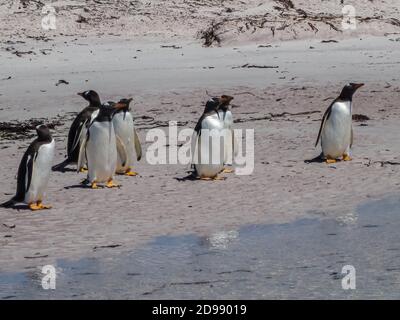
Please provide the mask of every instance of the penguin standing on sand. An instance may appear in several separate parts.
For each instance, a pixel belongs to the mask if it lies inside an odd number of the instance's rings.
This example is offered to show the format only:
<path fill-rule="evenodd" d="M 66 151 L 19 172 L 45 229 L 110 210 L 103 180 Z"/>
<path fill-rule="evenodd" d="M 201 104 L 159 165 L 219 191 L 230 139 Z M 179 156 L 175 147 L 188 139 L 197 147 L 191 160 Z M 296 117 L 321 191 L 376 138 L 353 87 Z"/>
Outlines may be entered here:
<path fill-rule="evenodd" d="M 68 164 L 72 164 L 77 163 L 79 155 L 80 146 L 82 138 L 86 136 L 86 129 L 90 122 L 97 114 L 101 104 L 99 96 L 94 90 L 89 90 L 78 94 L 79 95 L 89 102 L 89 105 L 82 110 L 76 117 L 73 122 L 71 126 L 68 134 L 67 153 L 67 159 L 60 164 L 56 165 L 51 169 L 54 171 L 63 170 Z"/>
<path fill-rule="evenodd" d="M 111 188 L 120 186 L 113 182 L 113 177 L 116 171 L 117 165 L 117 151 L 123 158 L 121 161 L 124 166 L 126 162 L 126 151 L 123 146 L 117 143 L 112 119 L 114 112 L 126 105 L 110 102 L 104 104 L 100 107 L 98 115 L 92 120 L 88 127 L 86 135 L 82 141 L 79 154 L 78 163 L 78 172 L 83 167 L 86 160 L 88 168 L 88 175 L 86 181 L 90 183 L 93 189 L 98 189 L 97 183 L 106 183 L 106 187 Z"/>
<path fill-rule="evenodd" d="M 205 109 L 194 130 L 194 134 L 192 140 L 193 161 L 195 170 L 198 178 L 202 180 L 222 180 L 224 179 L 217 176 L 223 170 L 224 156 L 224 148 L 220 144 L 220 138 L 222 137 L 224 125 L 220 118 L 218 111 L 221 102 L 219 98 L 213 98 L 206 102 Z M 213 138 L 213 133 L 215 134 L 217 139 Z M 213 161 L 214 157 L 216 161 Z"/>
<path fill-rule="evenodd" d="M 142 151 L 140 141 L 138 135 L 134 126 L 133 119 L 129 106 L 132 99 L 122 99 L 117 103 L 124 106 L 115 111 L 114 115 L 112 120 L 118 144 L 123 146 L 123 148 L 117 148 L 120 150 L 126 150 L 126 155 L 120 155 L 120 152 L 117 153 L 117 166 L 116 173 L 125 175 L 130 176 L 134 176 L 138 174 L 132 170 L 133 162 L 133 153 L 135 148 L 137 162 L 141 159 Z M 126 158 L 124 164 L 122 159 Z"/>
<path fill-rule="evenodd" d="M 236 140 L 234 136 L 233 125 L 233 114 L 232 116 L 230 101 L 233 100 L 233 97 L 225 95 L 222 95 L 220 99 L 220 103 L 218 111 L 220 118 L 223 122 L 224 130 L 224 165 L 232 165 L 234 155 L 236 154 L 237 150 L 236 144 Z M 231 173 L 235 170 L 232 169 L 224 168 L 223 173 Z"/>
<path fill-rule="evenodd" d="M 51 165 L 54 157 L 55 143 L 47 126 L 41 125 L 36 127 L 37 135 L 38 136 L 30 145 L 24 154 L 19 166 L 17 180 L 17 190 L 16 194 L 11 200 L 4 203 L 0 206 L 8 208 L 13 206 L 19 202 L 23 202 L 27 204 L 31 210 L 51 209 L 51 205 L 44 205 L 42 202 L 46 192 L 51 169 Z"/>
<path fill-rule="evenodd" d="M 353 142 L 352 115 L 352 99 L 353 95 L 357 89 L 364 85 L 363 83 L 349 83 L 343 88 L 339 97 L 335 99 L 326 111 L 322 119 L 315 147 L 321 138 L 322 153 L 327 163 L 335 163 L 340 156 L 345 161 L 350 161 L 351 157 L 350 150 L 352 146 Z"/>

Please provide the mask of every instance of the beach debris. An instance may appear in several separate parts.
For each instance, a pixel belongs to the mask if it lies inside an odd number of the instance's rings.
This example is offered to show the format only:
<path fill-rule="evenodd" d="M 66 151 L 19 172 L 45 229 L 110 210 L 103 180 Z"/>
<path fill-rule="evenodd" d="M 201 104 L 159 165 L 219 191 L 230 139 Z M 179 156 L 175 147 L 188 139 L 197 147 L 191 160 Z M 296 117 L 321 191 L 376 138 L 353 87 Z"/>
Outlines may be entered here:
<path fill-rule="evenodd" d="M 358 122 L 364 122 L 369 120 L 371 119 L 367 116 L 362 114 L 353 114 L 352 117 L 353 121 Z"/>
<path fill-rule="evenodd" d="M 172 45 L 162 45 L 159 47 L 164 48 L 169 48 L 178 49 L 182 49 L 182 46 Z"/>
<path fill-rule="evenodd" d="M 200 30 L 197 35 L 199 38 L 203 40 L 203 45 L 207 47 L 208 47 L 212 46 L 215 41 L 219 46 L 221 42 L 221 39 L 218 33 L 218 31 L 221 26 L 224 22 L 225 21 L 222 21 L 218 23 L 212 22 L 210 26 L 204 30 Z"/>
<path fill-rule="evenodd" d="M 315 31 L 316 34 L 319 30 L 316 26 L 315 28 L 315 24 L 314 26 L 311 22 L 308 22 L 308 24 L 311 28 L 314 32 Z"/>
<path fill-rule="evenodd" d="M 76 22 L 81 23 L 88 23 L 88 19 L 85 17 L 81 15 L 79 15 L 77 20 L 76 21 Z"/>
<path fill-rule="evenodd" d="M 31 50 L 27 51 L 21 51 L 17 50 L 13 47 L 6 47 L 5 49 L 6 51 L 11 53 L 19 57 L 23 57 L 21 56 L 31 54 L 37 55 L 36 54 L 35 52 Z"/>
<path fill-rule="evenodd" d="M 31 256 L 24 256 L 25 259 L 35 259 L 42 258 L 46 258 L 49 256 L 47 255 L 40 255 L 40 253 L 35 253 L 35 255 Z"/>
<path fill-rule="evenodd" d="M 46 52 L 51 51 L 53 50 L 51 49 L 41 49 L 39 50 L 43 55 L 47 55 L 50 54 Z"/>
<path fill-rule="evenodd" d="M 36 8 L 40 8 L 45 4 L 42 1 L 38 0 L 20 0 L 21 5 L 22 3 L 23 8 L 28 8 L 26 7 L 32 3 L 36 5 Z"/>
<path fill-rule="evenodd" d="M 279 113 L 273 114 L 275 113 L 268 113 L 267 115 L 260 117 L 254 117 L 245 119 L 241 118 L 237 119 L 234 120 L 234 123 L 239 123 L 257 121 L 264 120 L 268 120 L 272 121 L 275 118 L 279 118 L 289 116 L 294 116 L 309 115 L 317 113 L 318 113 L 322 112 L 320 111 L 314 110 L 316 111 L 308 111 L 296 113 L 285 112 Z"/>
<path fill-rule="evenodd" d="M 290 0 L 273 0 L 279 4 L 283 5 L 286 10 L 290 9 L 294 9 L 294 5 L 292 1 Z"/>
<path fill-rule="evenodd" d="M 61 79 L 62 80 L 58 80 L 58 82 L 54 85 L 59 86 L 60 84 L 64 84 L 68 85 L 70 83 L 68 81 Z"/>
<path fill-rule="evenodd" d="M 321 43 L 338 43 L 338 41 L 336 40 L 331 39 L 329 40 L 322 40 Z"/>
<path fill-rule="evenodd" d="M 13 229 L 17 226 L 15 224 L 7 225 L 9 224 L 3 223 L 2 225 L 7 228 L 12 229 Z"/>
<path fill-rule="evenodd" d="M 390 161 L 374 161 L 374 163 L 378 163 L 382 166 L 380 167 L 384 167 L 386 165 L 390 165 L 394 166 L 396 165 L 400 165 L 400 162 Z"/>
<path fill-rule="evenodd" d="M 51 120 L 44 118 L 33 118 L 28 120 L 22 121 L 17 120 L 8 122 L 0 122 L 0 137 L 5 140 L 26 139 L 36 136 L 36 134 L 34 131 L 38 125 L 45 123 L 50 129 L 54 129 L 59 126 L 63 125 L 65 123 L 58 118 Z"/>
<path fill-rule="evenodd" d="M 52 39 L 42 35 L 40 36 L 35 36 L 27 35 L 26 37 L 30 39 L 33 39 L 37 41 L 42 41 L 46 42 L 54 40 Z M 26 42 L 21 42 L 24 43 Z"/>
<path fill-rule="evenodd" d="M 114 248 L 121 247 L 121 244 L 113 244 L 109 245 L 97 246 L 93 247 L 93 250 L 96 251 L 97 249 L 110 248 Z"/>
<path fill-rule="evenodd" d="M 256 65 L 247 63 L 245 64 L 240 66 L 236 66 L 232 67 L 232 69 L 239 68 L 257 68 L 268 69 L 272 69 L 279 68 L 279 66 L 262 65 Z"/>
<path fill-rule="evenodd" d="M 9 76 L 7 77 L 0 80 L 9 80 L 13 77 Z"/>

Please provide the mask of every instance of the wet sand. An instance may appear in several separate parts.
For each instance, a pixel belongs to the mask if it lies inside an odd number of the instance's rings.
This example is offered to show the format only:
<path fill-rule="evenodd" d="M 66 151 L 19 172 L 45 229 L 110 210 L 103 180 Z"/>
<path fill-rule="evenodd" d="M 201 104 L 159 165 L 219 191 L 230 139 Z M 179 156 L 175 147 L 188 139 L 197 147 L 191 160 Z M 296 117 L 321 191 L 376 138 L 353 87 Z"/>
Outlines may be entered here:
<path fill-rule="evenodd" d="M 57 273 L 56 290 L 45 291 L 41 287 L 42 275 L 39 268 L 28 268 L 21 273 L 0 273 L 0 299 L 191 299 L 398 299 L 400 286 L 398 216 L 399 196 L 363 204 L 351 215 L 329 219 L 306 218 L 292 223 L 242 226 L 238 229 L 221 230 L 206 237 L 193 234 L 174 236 L 159 236 L 140 248 L 125 253 L 78 259 L 58 259 L 56 263 Z M 356 269 L 356 290 L 342 290 L 342 267 L 350 264 Z"/>

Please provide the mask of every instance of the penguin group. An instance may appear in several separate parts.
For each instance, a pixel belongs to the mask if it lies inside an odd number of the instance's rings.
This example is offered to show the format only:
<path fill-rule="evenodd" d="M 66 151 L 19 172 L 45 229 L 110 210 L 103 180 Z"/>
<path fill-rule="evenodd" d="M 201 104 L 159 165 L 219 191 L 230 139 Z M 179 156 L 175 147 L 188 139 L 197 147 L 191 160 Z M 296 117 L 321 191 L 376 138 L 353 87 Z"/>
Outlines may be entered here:
<path fill-rule="evenodd" d="M 67 151 L 66 159 L 58 165 L 51 167 L 55 151 L 55 143 L 46 124 L 36 127 L 37 137 L 29 146 L 23 156 L 19 166 L 17 178 L 17 190 L 14 197 L 0 206 L 10 208 L 19 203 L 26 203 L 31 210 L 51 209 L 50 205 L 43 204 L 51 171 L 64 171 L 66 166 L 74 164 L 78 172 L 87 172 L 87 177 L 82 183 L 87 184 L 93 189 L 98 189 L 100 183 L 108 188 L 120 187 L 114 180 L 116 174 L 134 176 L 138 173 L 133 171 L 134 153 L 138 162 L 142 156 L 142 149 L 130 109 L 131 98 L 113 102 L 101 103 L 99 95 L 93 89 L 78 94 L 90 103 L 76 117 L 72 123 L 68 134 Z M 193 173 L 196 178 L 202 180 L 223 180 L 219 173 L 233 173 L 232 160 L 237 154 L 237 143 L 233 128 L 233 117 L 230 103 L 234 98 L 225 94 L 219 97 L 213 97 L 206 102 L 204 110 L 195 127 L 192 139 L 192 161 Z M 341 159 L 345 161 L 351 160 L 351 150 L 353 143 L 352 114 L 352 104 L 353 94 L 365 84 L 359 83 L 349 83 L 344 86 L 340 94 L 330 105 L 324 114 L 322 119 L 315 146 L 320 142 L 322 151 L 321 156 L 327 163 L 333 163 Z M 214 143 L 209 143 L 211 130 L 223 137 L 223 144 L 222 149 Z M 215 157 L 216 161 L 209 161 Z"/>
<path fill-rule="evenodd" d="M 30 145 L 23 156 L 18 170 L 16 195 L 10 200 L 0 205 L 7 208 L 12 207 L 18 203 L 26 203 L 31 210 L 51 209 L 51 206 L 42 203 L 47 187 L 51 171 L 64 171 L 67 165 L 76 164 L 77 172 L 87 172 L 87 178 L 81 183 L 88 184 L 94 189 L 99 188 L 98 184 L 102 184 L 109 189 L 120 186 L 114 180 L 115 173 L 130 176 L 138 174 L 132 170 L 134 159 L 133 151 L 136 150 L 136 160 L 139 161 L 142 155 L 141 144 L 133 122 L 133 117 L 130 110 L 131 99 L 121 99 L 118 103 L 112 102 L 101 103 L 99 96 L 95 91 L 89 90 L 78 94 L 88 101 L 89 105 L 80 112 L 73 121 L 68 134 L 67 151 L 66 159 L 59 164 L 51 167 L 55 151 L 55 143 L 46 124 L 36 127 L 38 137 Z"/>

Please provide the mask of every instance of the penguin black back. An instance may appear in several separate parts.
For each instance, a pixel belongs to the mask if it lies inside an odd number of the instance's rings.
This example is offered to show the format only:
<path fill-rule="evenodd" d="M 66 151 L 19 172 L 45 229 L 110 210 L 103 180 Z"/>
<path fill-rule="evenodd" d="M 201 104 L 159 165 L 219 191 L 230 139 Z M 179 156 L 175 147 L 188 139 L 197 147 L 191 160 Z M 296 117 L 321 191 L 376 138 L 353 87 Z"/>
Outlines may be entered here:
<path fill-rule="evenodd" d="M 76 117 L 72 123 L 70 129 L 68 133 L 67 152 L 67 159 L 60 164 L 56 165 L 51 169 L 58 170 L 63 169 L 67 164 L 77 162 L 79 154 L 79 140 L 82 130 L 87 123 L 89 122 L 94 111 L 98 110 L 101 104 L 100 99 L 98 93 L 93 90 L 83 91 L 77 94 L 82 97 L 90 104 L 82 110 Z"/>
<path fill-rule="evenodd" d="M 67 150 L 68 158 L 69 162 L 76 162 L 78 158 L 79 152 L 79 145 L 78 140 L 80 136 L 81 131 L 86 122 L 90 121 L 92 113 L 97 110 L 98 110 L 101 104 L 99 96 L 96 91 L 90 90 L 83 92 L 77 94 L 81 96 L 90 104 L 82 110 L 78 115 L 73 122 L 69 131 L 68 138 L 68 143 Z"/>
<path fill-rule="evenodd" d="M 117 104 L 115 102 L 109 101 L 103 104 L 102 104 L 99 110 L 99 113 L 93 121 L 96 122 L 98 122 L 111 121 L 113 116 L 117 109 L 115 108 Z"/>

